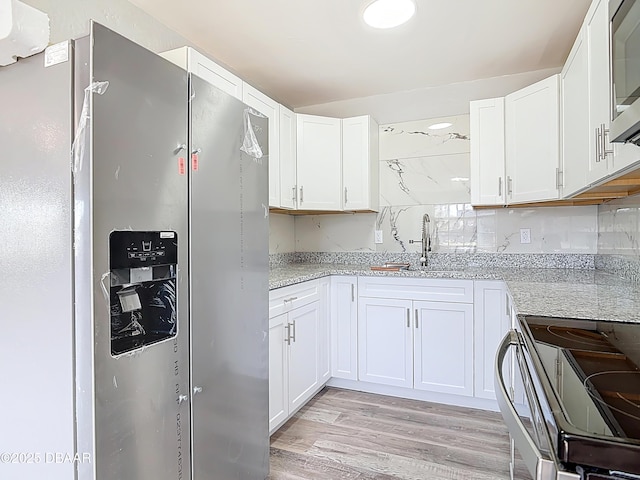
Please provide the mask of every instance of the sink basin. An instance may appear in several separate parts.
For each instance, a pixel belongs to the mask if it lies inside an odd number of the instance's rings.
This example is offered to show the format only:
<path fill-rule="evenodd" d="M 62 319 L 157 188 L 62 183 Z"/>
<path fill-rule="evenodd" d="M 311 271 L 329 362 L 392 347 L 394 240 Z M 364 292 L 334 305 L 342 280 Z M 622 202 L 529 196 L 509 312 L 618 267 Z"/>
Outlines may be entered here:
<path fill-rule="evenodd" d="M 383 265 L 383 267 L 390 268 L 396 268 L 400 270 L 407 270 L 410 268 L 410 264 L 408 263 L 388 262 Z"/>

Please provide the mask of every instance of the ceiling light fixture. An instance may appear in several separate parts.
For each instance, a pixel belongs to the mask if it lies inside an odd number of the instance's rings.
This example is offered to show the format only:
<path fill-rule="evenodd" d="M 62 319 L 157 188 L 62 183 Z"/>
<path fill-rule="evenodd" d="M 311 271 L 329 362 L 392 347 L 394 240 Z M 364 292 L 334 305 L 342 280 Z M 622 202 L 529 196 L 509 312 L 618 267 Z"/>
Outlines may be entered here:
<path fill-rule="evenodd" d="M 453 123 L 445 122 L 443 123 L 438 123 L 430 125 L 428 128 L 432 130 L 437 130 L 447 128 L 453 125 L 451 124 Z"/>
<path fill-rule="evenodd" d="M 392 28 L 400 25 L 408 21 L 416 13 L 416 5 L 414 0 L 374 0 L 365 7 L 363 14 L 364 21 L 370 26 L 375 28 L 384 29 Z"/>

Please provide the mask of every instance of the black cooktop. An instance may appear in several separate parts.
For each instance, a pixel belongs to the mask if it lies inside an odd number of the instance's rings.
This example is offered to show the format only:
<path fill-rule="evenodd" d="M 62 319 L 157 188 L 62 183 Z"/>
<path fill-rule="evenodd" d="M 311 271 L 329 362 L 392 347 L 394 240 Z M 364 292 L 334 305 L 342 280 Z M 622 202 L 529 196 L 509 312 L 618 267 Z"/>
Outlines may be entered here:
<path fill-rule="evenodd" d="M 631 324 L 530 316 L 521 320 L 523 327 L 523 336 L 530 349 L 535 353 L 538 372 L 554 418 L 547 419 L 547 423 L 557 435 L 554 441 L 560 460 L 569 463 L 593 466 L 640 474 L 640 324 Z"/>

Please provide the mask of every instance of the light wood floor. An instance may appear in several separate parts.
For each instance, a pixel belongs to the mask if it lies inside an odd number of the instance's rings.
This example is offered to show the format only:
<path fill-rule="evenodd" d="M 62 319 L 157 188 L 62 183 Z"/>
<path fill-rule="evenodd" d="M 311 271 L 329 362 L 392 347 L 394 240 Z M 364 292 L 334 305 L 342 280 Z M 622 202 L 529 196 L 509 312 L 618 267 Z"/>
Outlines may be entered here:
<path fill-rule="evenodd" d="M 458 480 L 463 479 L 492 480 L 509 478 L 509 443 L 507 431 L 500 414 L 496 413 L 332 388 L 325 388 L 271 437 L 270 480 L 329 480 L 333 479 L 386 480 L 398 479 L 409 480 Z M 518 466 L 515 477 L 524 479 L 528 478 L 528 473 Z"/>

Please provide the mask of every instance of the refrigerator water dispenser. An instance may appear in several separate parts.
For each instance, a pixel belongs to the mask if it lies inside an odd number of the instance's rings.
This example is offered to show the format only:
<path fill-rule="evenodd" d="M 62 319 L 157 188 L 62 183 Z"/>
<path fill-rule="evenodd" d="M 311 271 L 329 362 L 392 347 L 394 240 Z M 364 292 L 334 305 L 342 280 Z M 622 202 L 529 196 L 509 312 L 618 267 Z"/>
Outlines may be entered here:
<path fill-rule="evenodd" d="M 115 356 L 133 351 L 175 336 L 177 332 L 176 283 L 178 253 L 176 232 L 113 231 L 110 235 L 109 247 L 110 251 L 110 282 L 111 354 Z"/>

